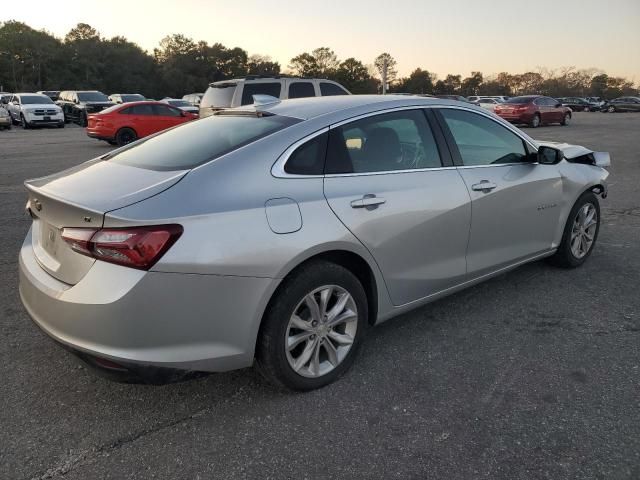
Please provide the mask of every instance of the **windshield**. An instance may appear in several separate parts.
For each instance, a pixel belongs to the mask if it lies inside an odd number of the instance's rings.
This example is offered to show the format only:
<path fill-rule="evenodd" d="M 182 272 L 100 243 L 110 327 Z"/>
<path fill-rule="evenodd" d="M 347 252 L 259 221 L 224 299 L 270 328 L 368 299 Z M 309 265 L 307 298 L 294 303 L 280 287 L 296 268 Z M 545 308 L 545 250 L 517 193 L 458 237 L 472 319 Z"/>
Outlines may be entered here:
<path fill-rule="evenodd" d="M 529 103 L 535 99 L 537 97 L 525 96 L 518 96 L 520 97 L 516 97 L 510 98 L 503 103 L 514 104 L 524 104 Z"/>
<path fill-rule="evenodd" d="M 105 158 L 117 163 L 153 170 L 179 170 L 190 169 L 296 123 L 301 120 L 283 116 L 225 115 L 214 115 L 198 121 L 187 123 L 136 143 Z"/>
<path fill-rule="evenodd" d="M 120 96 L 123 102 L 145 101 L 145 97 L 143 95 L 137 94 L 125 94 Z"/>
<path fill-rule="evenodd" d="M 192 106 L 191 104 L 186 101 L 182 100 L 169 100 L 167 103 L 170 105 L 178 107 L 188 107 Z"/>
<path fill-rule="evenodd" d="M 227 108 L 231 107 L 234 93 L 236 89 L 236 83 L 224 83 L 222 84 L 215 84 L 210 86 L 205 93 L 201 101 L 200 107 Z"/>
<path fill-rule="evenodd" d="M 44 95 L 23 95 L 19 97 L 22 104 L 53 104 L 53 102 L 48 96 Z"/>
<path fill-rule="evenodd" d="M 77 93 L 79 101 L 90 102 L 109 102 L 108 97 L 102 93 L 97 91 L 95 92 L 79 92 Z"/>

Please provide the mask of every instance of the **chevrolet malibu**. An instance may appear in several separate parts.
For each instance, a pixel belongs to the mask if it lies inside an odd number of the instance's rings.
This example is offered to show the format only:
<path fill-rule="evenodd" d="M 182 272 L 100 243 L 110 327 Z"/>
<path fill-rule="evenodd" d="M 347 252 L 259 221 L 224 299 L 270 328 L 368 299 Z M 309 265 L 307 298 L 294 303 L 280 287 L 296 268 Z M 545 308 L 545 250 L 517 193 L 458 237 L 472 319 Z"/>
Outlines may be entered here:
<path fill-rule="evenodd" d="M 291 389 L 310 390 L 333 382 L 351 366 L 370 326 L 523 264 L 547 257 L 562 267 L 579 267 L 594 250 L 600 223 L 599 196 L 606 196 L 609 154 L 571 145 L 537 142 L 493 114 L 471 104 L 442 99 L 401 96 L 349 96 L 279 101 L 273 97 L 256 96 L 254 105 L 227 110 L 138 141 L 60 173 L 26 182 L 32 224 L 20 252 L 20 296 L 30 316 L 45 333 L 101 370 L 158 382 L 184 372 L 216 372 L 256 365 L 269 381 Z"/>

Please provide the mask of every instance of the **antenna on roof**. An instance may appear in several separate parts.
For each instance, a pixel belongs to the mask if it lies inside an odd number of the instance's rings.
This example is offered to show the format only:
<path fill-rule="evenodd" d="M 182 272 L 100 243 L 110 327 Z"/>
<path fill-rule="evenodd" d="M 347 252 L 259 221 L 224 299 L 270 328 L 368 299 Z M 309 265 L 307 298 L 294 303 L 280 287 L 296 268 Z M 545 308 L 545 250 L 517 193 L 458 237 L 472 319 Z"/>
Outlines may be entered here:
<path fill-rule="evenodd" d="M 277 98 L 269 95 L 263 94 L 256 94 L 252 95 L 253 101 L 253 105 L 258 106 L 262 106 L 280 103 L 280 100 Z"/>

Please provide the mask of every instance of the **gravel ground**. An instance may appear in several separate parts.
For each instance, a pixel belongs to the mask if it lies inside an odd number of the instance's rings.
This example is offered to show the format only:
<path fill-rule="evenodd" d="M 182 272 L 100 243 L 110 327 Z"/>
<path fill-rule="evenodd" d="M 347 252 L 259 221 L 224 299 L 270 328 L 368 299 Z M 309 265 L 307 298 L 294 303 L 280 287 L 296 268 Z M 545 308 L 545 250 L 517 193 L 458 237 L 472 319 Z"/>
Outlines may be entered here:
<path fill-rule="evenodd" d="M 577 114 L 570 127 L 544 127 L 527 131 L 538 139 L 562 140 L 612 152 L 609 198 L 602 202 L 603 224 L 597 246 L 587 264 L 576 270 L 558 270 L 543 262 L 531 264 L 412 312 L 373 329 L 352 371 L 332 386 L 306 394 L 285 393 L 268 387 L 251 368 L 160 387 L 112 383 L 94 375 L 39 331 L 24 312 L 17 294 L 17 252 L 30 223 L 23 212 L 26 196 L 21 185 L 24 179 L 61 170 L 108 151 L 109 145 L 88 139 L 81 128 L 0 132 L 0 278 L 1 338 L 0 478 L 7 479 L 286 478 L 441 479 L 640 479 L 640 188 L 640 114 Z"/>

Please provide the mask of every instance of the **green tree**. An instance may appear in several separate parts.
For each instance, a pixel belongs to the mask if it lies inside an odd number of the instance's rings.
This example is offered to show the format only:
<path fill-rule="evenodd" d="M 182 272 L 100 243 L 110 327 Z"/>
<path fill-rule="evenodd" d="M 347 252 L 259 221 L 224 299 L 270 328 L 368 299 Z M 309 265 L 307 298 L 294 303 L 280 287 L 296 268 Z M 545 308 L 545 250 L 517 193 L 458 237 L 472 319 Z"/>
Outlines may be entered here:
<path fill-rule="evenodd" d="M 478 95 L 480 91 L 480 88 L 483 82 L 483 73 L 475 71 L 477 72 L 471 72 L 471 76 L 464 79 L 461 84 L 460 93 L 462 96 Z"/>
<path fill-rule="evenodd" d="M 304 52 L 295 57 L 290 60 L 289 69 L 292 70 L 293 74 L 298 76 L 307 77 L 315 77 L 319 75 L 319 67 L 315 58 L 311 54 Z"/>
<path fill-rule="evenodd" d="M 342 62 L 337 69 L 335 79 L 353 93 L 376 93 L 377 89 L 377 82 L 369 73 L 367 67 L 358 60 L 351 57 Z"/>
<path fill-rule="evenodd" d="M 429 71 L 418 68 L 407 77 L 400 79 L 394 89 L 393 91 L 420 94 L 431 94 L 434 90 L 434 85 L 433 83 L 434 77 Z"/>
<path fill-rule="evenodd" d="M 280 63 L 272 61 L 271 57 L 267 56 L 253 55 L 248 58 L 247 67 L 247 74 L 252 75 L 276 75 L 280 74 Z"/>
<path fill-rule="evenodd" d="M 374 65 L 377 71 L 381 81 L 383 80 L 383 75 L 386 65 L 386 82 L 390 85 L 396 80 L 397 76 L 397 61 L 388 53 L 386 52 L 381 54 L 374 59 Z"/>

